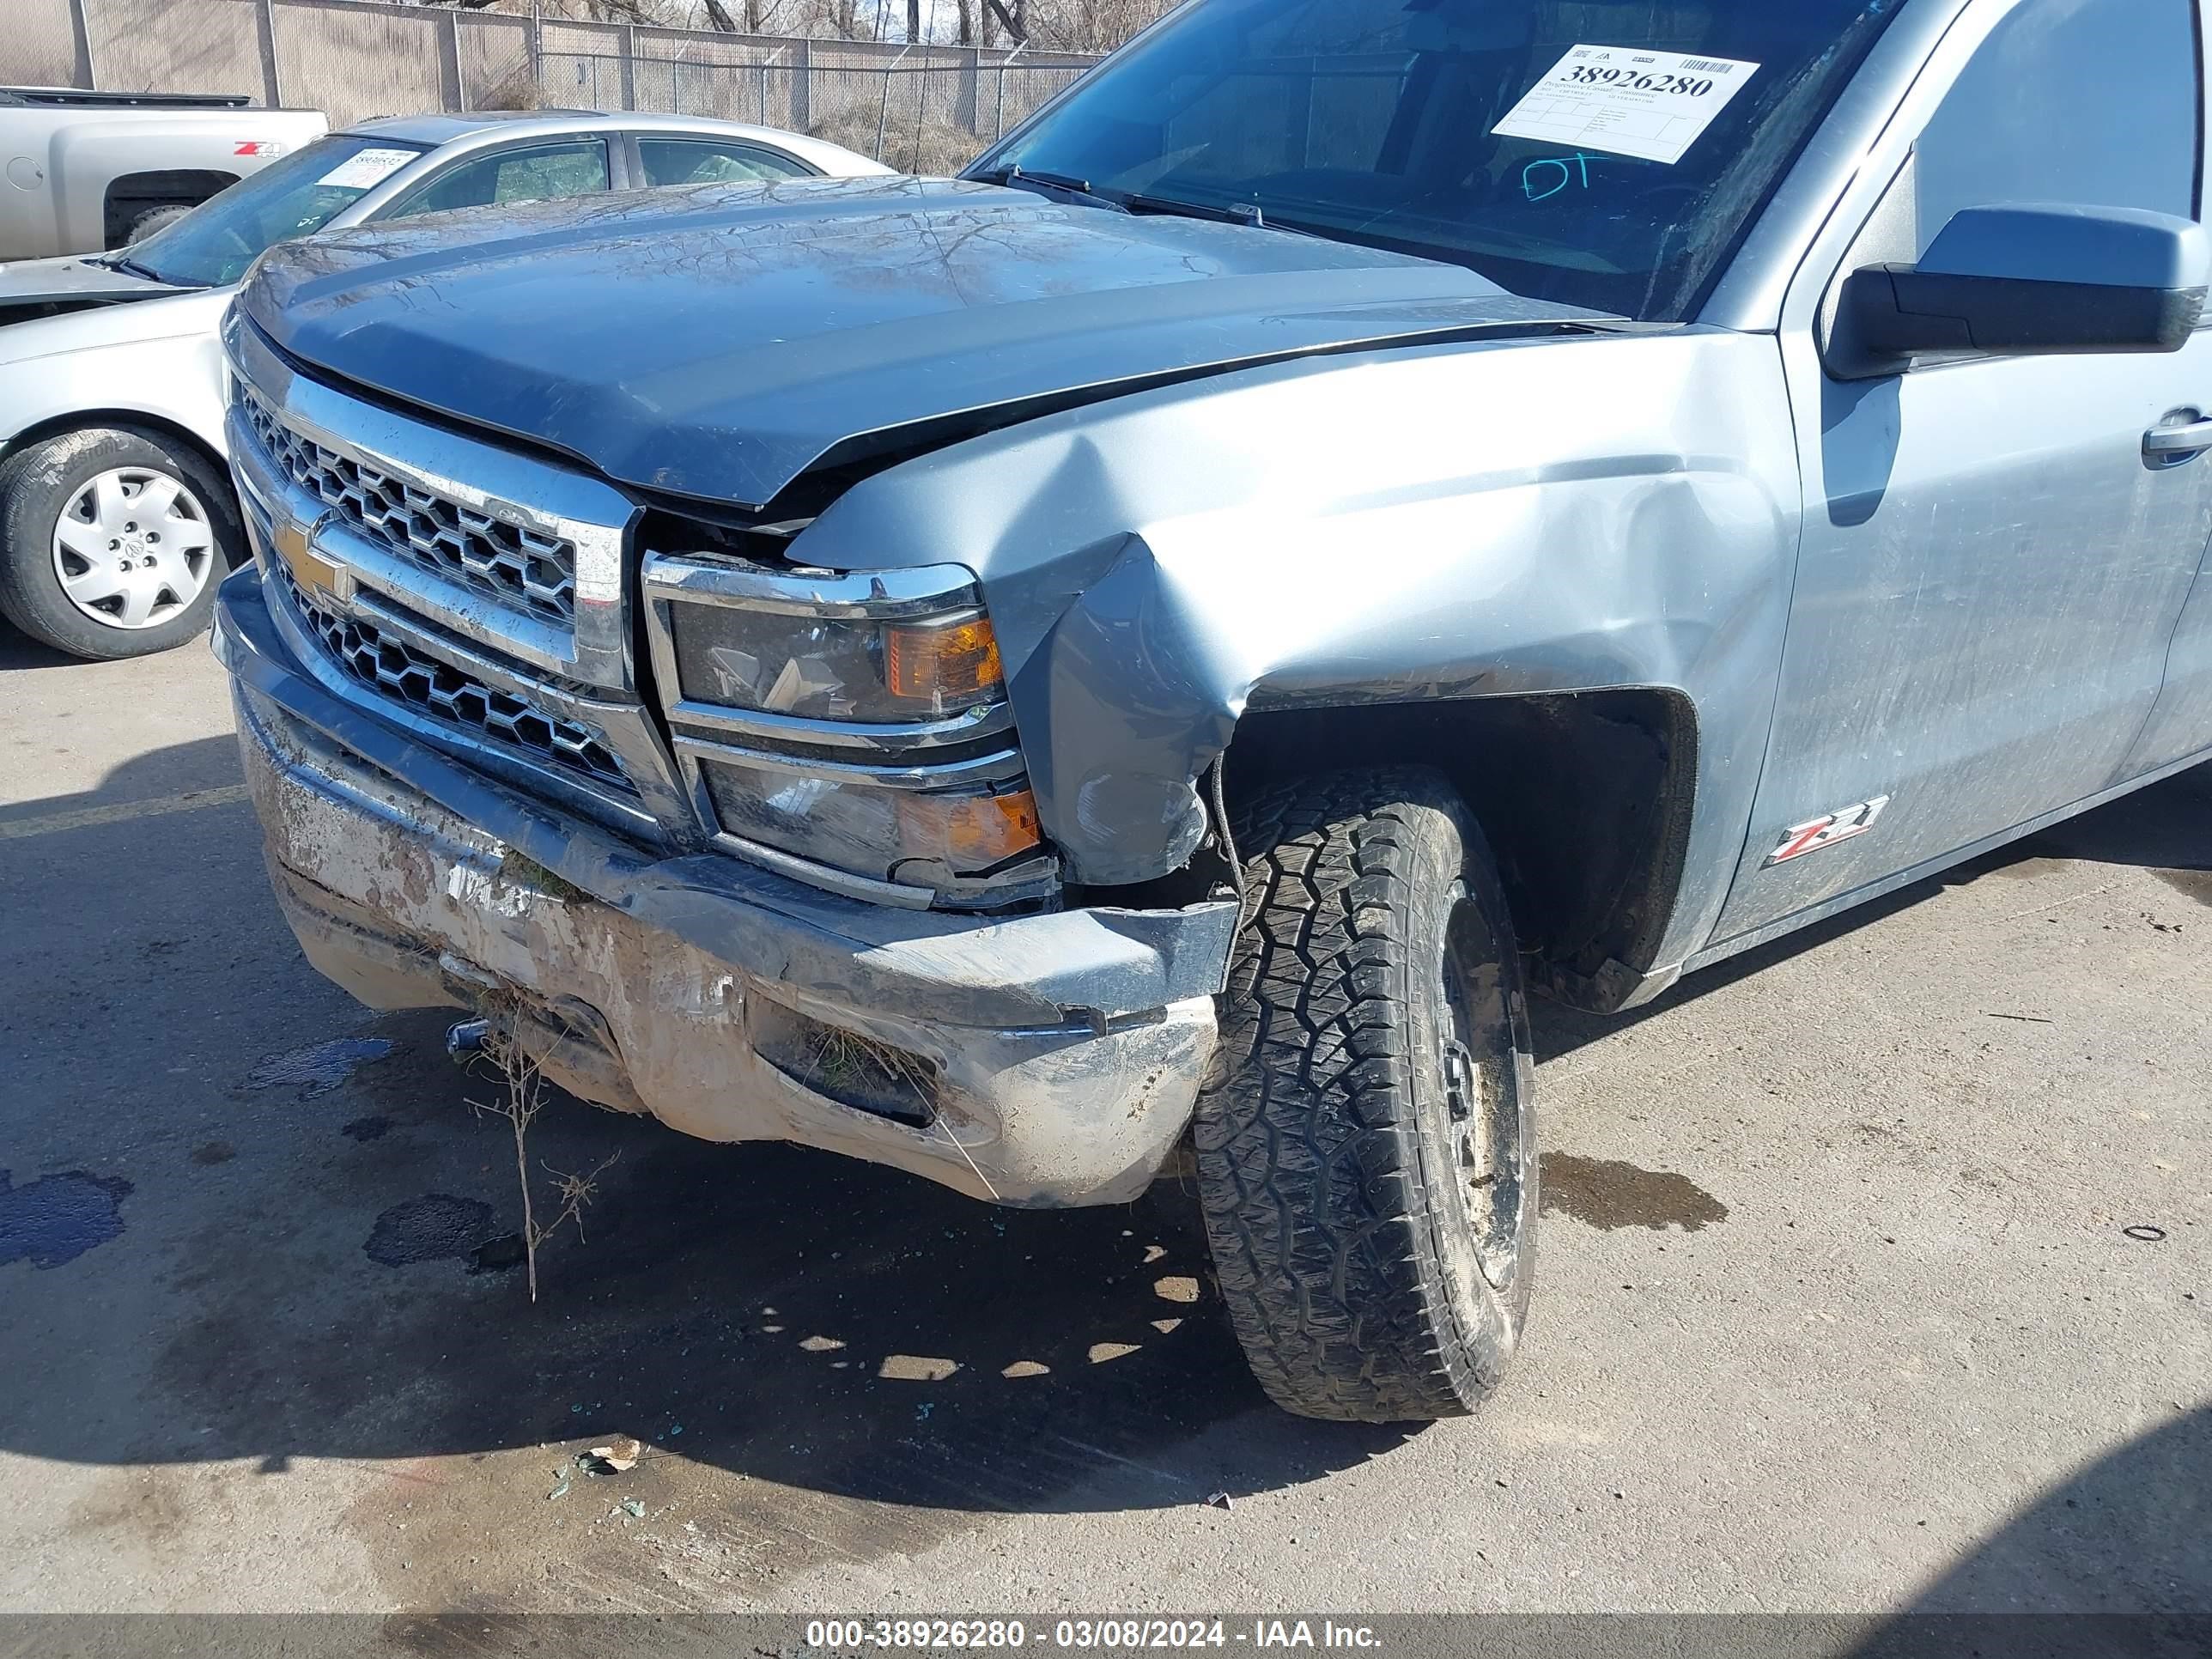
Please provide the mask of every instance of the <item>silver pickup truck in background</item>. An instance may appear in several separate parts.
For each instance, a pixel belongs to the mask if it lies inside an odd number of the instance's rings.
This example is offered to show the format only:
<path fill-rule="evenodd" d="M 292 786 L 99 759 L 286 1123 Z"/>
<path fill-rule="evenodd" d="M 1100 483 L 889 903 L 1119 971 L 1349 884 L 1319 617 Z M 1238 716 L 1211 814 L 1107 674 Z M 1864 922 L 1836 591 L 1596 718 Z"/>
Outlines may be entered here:
<path fill-rule="evenodd" d="M 1188 1151 L 1227 1316 L 1271 1396 L 1319 1418 L 1412 1419 L 1468 1410 L 1497 1384 L 1525 1330 L 1539 1204 L 1527 985 L 1599 1013 L 2212 755 L 2212 249 L 2201 221 L 2203 0 L 1194 0 L 1123 50 L 956 180 L 857 181 L 524 210 L 503 222 L 362 231 L 272 253 L 232 308 L 230 450 L 258 561 L 221 590 L 215 624 L 280 900 L 313 964 L 374 1006 L 464 1006 L 579 1095 L 719 1140 L 783 1139 L 885 1163 L 1003 1205 L 1122 1203 Z M 1623 1079 L 1620 1110 L 1673 1121 L 1665 1088 Z"/>
<path fill-rule="evenodd" d="M 328 124 L 319 112 L 253 108 L 244 97 L 91 92 L 63 88 L 0 87 L 0 261 L 115 249 L 149 234 L 240 179 L 322 136 Z"/>

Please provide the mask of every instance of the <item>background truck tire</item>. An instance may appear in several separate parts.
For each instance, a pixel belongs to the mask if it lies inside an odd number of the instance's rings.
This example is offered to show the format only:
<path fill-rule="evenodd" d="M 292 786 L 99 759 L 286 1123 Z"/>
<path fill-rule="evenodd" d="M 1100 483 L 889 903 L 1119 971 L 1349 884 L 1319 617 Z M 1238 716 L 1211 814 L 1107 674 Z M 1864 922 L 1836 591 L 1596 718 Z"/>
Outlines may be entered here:
<path fill-rule="evenodd" d="M 0 465 L 0 612 L 28 635 L 64 653 L 96 660 L 139 656 L 173 648 L 205 631 L 222 577 L 243 556 L 243 534 L 229 481 L 194 449 L 151 432 L 121 427 L 83 428 L 27 446 Z"/>
<path fill-rule="evenodd" d="M 173 203 L 152 207 L 137 215 L 127 228 L 124 240 L 125 246 L 135 245 L 180 220 L 193 209 L 190 204 Z"/>
<path fill-rule="evenodd" d="M 1220 1286 L 1232 1324 L 1255 1373 L 1276 1403 L 1299 1415 L 1340 1420 L 1401 1421 L 1462 1414 L 1499 1382 L 1523 1330 L 1533 1278 L 1537 1173 L 1524 995 L 1511 923 L 1488 850 L 1458 793 L 1439 772 L 1406 767 L 1307 776 L 1269 787 L 1237 814 L 1248 888 L 1247 914 L 1223 1014 L 1223 1055 L 1199 1103 L 1194 1133 L 1200 1195 Z"/>

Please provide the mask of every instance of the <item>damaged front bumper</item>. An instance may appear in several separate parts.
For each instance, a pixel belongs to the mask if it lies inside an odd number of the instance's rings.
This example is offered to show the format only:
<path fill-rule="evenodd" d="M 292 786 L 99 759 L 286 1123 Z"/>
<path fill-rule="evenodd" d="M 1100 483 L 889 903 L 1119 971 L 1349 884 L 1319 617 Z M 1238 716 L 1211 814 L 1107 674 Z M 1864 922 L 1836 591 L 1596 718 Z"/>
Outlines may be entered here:
<path fill-rule="evenodd" d="M 898 910 L 833 896 L 719 853 L 663 857 L 502 785 L 334 696 L 301 670 L 277 636 L 251 568 L 228 581 L 217 604 L 215 649 L 232 674 L 246 779 L 263 824 L 279 902 L 313 965 L 372 1007 L 471 1006 L 510 1030 L 555 1081 L 581 1097 L 713 1140 L 778 1139 L 818 1146 L 913 1171 L 981 1199 L 1033 1207 L 1125 1202 L 1148 1185 L 1183 1132 L 1217 1040 L 1213 997 L 1222 988 L 1238 913 L 1231 902 L 1165 912 L 1086 909 L 1000 921 Z"/>

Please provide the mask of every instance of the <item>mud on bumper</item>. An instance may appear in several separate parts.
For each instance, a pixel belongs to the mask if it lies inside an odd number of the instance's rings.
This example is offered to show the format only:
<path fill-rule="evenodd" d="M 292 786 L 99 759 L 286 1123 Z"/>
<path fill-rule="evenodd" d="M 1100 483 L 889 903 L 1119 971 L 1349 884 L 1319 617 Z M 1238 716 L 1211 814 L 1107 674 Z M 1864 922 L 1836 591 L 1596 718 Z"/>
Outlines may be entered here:
<path fill-rule="evenodd" d="M 887 909 L 837 897 L 716 853 L 662 857 L 512 790 L 334 696 L 301 671 L 275 633 L 251 568 L 226 584 L 218 604 L 215 649 L 232 673 L 241 748 L 280 904 L 313 966 L 372 1007 L 476 1007 L 508 1025 L 553 1079 L 579 1096 L 713 1140 L 780 1139 L 822 1147 L 910 1170 L 977 1197 L 1018 1206 L 1127 1202 L 1148 1185 L 1183 1131 L 1216 1041 L 1214 1008 L 1237 918 L 1233 903 L 1167 912 L 1089 909 L 998 921 Z"/>

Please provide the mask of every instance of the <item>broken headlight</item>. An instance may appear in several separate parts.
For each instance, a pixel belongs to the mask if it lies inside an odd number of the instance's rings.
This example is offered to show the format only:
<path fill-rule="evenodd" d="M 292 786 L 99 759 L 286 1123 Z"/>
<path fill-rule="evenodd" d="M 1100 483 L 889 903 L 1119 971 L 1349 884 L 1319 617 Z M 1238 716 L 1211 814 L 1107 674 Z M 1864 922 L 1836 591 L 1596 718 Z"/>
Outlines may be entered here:
<path fill-rule="evenodd" d="M 718 757 L 703 760 L 703 776 L 723 829 L 728 834 L 877 880 L 929 885 L 945 877 L 977 877 L 1037 848 L 1041 842 L 1034 798 L 1018 780 L 1002 788 L 922 791 L 881 787 L 852 775 L 832 775 L 820 769 L 775 769 Z"/>
<path fill-rule="evenodd" d="M 678 752 L 720 833 L 754 856 L 774 854 L 917 895 L 920 901 L 986 907 L 1048 896 L 1054 877 L 1013 729 L 998 640 L 969 573 L 951 568 L 858 573 L 797 570 L 713 556 L 657 555 L 646 561 L 645 580 L 654 613 L 656 662 Z"/>
<path fill-rule="evenodd" d="M 785 715 L 873 723 L 942 720 L 1003 697 L 1003 675 L 996 639 L 989 621 L 978 611 L 917 619 L 811 618 L 721 606 L 672 605 L 671 616 L 680 687 L 686 700 Z"/>

